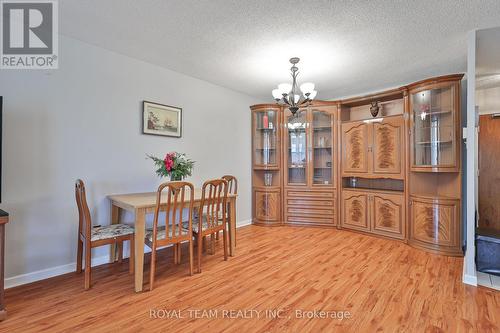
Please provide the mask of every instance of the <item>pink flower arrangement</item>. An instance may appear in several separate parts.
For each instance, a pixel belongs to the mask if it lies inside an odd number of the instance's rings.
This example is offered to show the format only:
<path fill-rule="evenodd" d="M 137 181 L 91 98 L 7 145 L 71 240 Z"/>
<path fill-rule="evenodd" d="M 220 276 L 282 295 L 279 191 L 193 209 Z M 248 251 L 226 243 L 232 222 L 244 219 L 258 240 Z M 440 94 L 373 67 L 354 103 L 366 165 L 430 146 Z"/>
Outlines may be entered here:
<path fill-rule="evenodd" d="M 170 176 L 171 180 L 181 180 L 186 177 L 191 175 L 194 164 L 194 161 L 186 158 L 185 154 L 180 153 L 176 152 L 170 152 L 165 155 L 164 160 L 150 155 L 146 155 L 153 160 L 157 168 L 156 172 L 158 176 L 163 177 Z"/>

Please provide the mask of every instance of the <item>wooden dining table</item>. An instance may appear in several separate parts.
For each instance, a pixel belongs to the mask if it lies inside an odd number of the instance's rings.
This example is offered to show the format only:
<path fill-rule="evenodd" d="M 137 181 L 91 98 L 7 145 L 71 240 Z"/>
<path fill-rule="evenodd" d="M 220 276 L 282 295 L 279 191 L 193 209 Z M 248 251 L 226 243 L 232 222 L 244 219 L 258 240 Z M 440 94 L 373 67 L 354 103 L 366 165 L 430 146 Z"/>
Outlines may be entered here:
<path fill-rule="evenodd" d="M 156 205 L 156 192 L 150 192 L 146 193 L 118 194 L 108 195 L 111 205 L 111 224 L 120 223 L 122 212 L 126 211 L 135 213 L 135 268 L 134 272 L 135 276 L 135 291 L 140 293 L 143 289 L 143 273 L 144 255 L 146 214 L 154 213 Z M 236 203 L 237 195 L 233 194 L 228 194 L 228 205 L 229 209 L 228 214 L 229 219 L 228 223 L 229 229 L 229 252 L 230 256 L 234 256 L 235 252 L 236 213 Z M 196 208 L 200 207 L 202 193 L 201 189 L 195 189 L 193 205 Z M 113 263 L 116 259 L 115 248 L 113 245 L 110 251 L 110 259 Z M 165 211 L 167 205 L 162 203 L 159 210 Z M 189 204 L 189 197 L 185 202 Z"/>

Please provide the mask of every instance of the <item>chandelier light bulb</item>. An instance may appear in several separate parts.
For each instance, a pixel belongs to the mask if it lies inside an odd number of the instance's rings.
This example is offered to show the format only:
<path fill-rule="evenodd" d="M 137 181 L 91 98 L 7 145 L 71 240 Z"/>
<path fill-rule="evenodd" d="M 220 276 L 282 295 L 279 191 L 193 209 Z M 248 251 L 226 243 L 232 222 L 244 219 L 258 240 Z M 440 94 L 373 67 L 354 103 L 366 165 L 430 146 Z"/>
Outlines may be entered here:
<path fill-rule="evenodd" d="M 307 83 L 303 83 L 300 87 L 301 92 L 305 95 L 309 93 L 310 95 L 314 90 L 315 87 L 314 83 L 308 82 Z"/>
<path fill-rule="evenodd" d="M 278 85 L 278 90 L 280 91 L 281 95 L 286 94 L 286 95 L 289 94 L 292 89 L 292 85 L 288 83 L 282 83 Z"/>
<path fill-rule="evenodd" d="M 280 90 L 280 89 L 277 88 L 277 89 L 272 90 L 272 95 L 275 100 L 280 100 L 282 98 L 282 94 Z"/>
<path fill-rule="evenodd" d="M 315 90 L 313 90 L 308 97 L 311 101 L 312 100 L 316 97 L 317 93 L 317 91 Z"/>

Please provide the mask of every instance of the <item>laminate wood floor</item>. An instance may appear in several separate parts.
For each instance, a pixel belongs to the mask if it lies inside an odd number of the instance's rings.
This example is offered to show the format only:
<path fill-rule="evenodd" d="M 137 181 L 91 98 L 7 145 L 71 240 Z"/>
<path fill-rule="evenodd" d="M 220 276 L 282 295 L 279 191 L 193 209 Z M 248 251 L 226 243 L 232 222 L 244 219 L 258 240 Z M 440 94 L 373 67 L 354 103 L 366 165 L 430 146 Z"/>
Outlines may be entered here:
<path fill-rule="evenodd" d="M 181 265 L 173 266 L 170 247 L 160 252 L 154 291 L 137 294 L 133 292 L 133 276 L 128 274 L 128 263 L 104 265 L 93 270 L 93 287 L 88 291 L 83 290 L 83 275 L 69 274 L 6 290 L 7 320 L 0 323 L 0 332 L 264 332 L 485 332 L 500 332 L 500 292 L 480 287 L 476 288 L 461 284 L 463 258 L 433 255 L 410 247 L 400 242 L 381 239 L 350 232 L 329 229 L 288 227 L 272 228 L 249 226 L 238 229 L 237 255 L 224 262 L 220 243 L 216 255 L 204 255 L 202 262 L 203 274 L 188 275 L 187 253 L 184 246 Z M 148 281 L 149 261 L 146 260 L 145 281 Z M 349 318 L 339 319 L 342 315 Z"/>

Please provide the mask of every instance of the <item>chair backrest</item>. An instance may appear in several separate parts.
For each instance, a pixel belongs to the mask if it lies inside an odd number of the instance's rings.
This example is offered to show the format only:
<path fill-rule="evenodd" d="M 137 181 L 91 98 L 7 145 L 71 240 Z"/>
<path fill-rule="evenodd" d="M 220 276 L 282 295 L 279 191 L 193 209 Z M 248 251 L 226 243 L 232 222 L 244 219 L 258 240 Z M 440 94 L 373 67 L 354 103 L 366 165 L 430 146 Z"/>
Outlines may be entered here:
<path fill-rule="evenodd" d="M 183 215 L 184 209 L 188 209 L 189 223 L 189 231 L 192 227 L 193 204 L 194 198 L 194 188 L 191 183 L 182 181 L 174 181 L 161 184 L 158 188 L 157 193 L 156 205 L 153 224 L 153 244 L 156 244 L 157 239 L 159 215 L 162 207 L 164 205 L 165 217 L 165 230 L 166 234 L 165 239 L 167 241 L 179 238 L 179 237 L 186 236 L 182 229 Z"/>
<path fill-rule="evenodd" d="M 236 177 L 231 175 L 225 175 L 221 177 L 228 182 L 228 193 L 231 194 L 237 194 L 238 188 L 238 182 Z"/>
<path fill-rule="evenodd" d="M 228 193 L 228 182 L 224 179 L 213 179 L 205 182 L 202 187 L 202 194 L 199 211 L 199 218 L 206 218 L 207 222 L 207 228 L 203 229 L 203 223 L 199 223 L 199 231 L 212 229 L 222 225 L 225 225 L 226 221 L 227 197 Z"/>
<path fill-rule="evenodd" d="M 77 204 L 79 216 L 79 233 L 83 235 L 87 241 L 90 241 L 92 224 L 91 220 L 90 211 L 87 204 L 85 187 L 84 183 L 81 179 L 77 179 L 75 183 L 75 196 Z"/>

